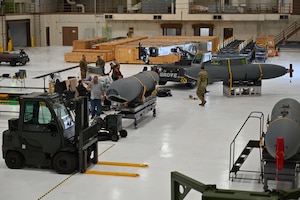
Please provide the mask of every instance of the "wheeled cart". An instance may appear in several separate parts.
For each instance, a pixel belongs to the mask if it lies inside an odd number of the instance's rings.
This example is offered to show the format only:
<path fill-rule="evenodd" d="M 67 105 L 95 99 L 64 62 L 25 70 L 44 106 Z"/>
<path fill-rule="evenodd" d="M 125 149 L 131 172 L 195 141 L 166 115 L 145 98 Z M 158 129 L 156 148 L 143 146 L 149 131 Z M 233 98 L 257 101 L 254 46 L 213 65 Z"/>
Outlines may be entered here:
<path fill-rule="evenodd" d="M 98 125 L 98 141 L 110 140 L 115 141 L 115 142 L 119 140 L 120 137 L 127 137 L 127 131 L 122 128 L 122 115 L 118 114 L 109 114 L 111 115 L 107 115 L 103 120 L 101 117 L 96 117 L 92 123 L 92 124 L 95 123 Z"/>
<path fill-rule="evenodd" d="M 128 105 L 127 106 L 123 105 L 120 109 L 119 115 L 120 114 L 121 114 L 123 118 L 134 119 L 134 125 L 136 129 L 137 127 L 137 121 L 139 120 L 148 113 L 152 111 L 153 113 L 153 117 L 156 117 L 156 94 L 155 94 L 147 97 L 146 97 L 144 102 L 140 104 L 136 104 Z"/>

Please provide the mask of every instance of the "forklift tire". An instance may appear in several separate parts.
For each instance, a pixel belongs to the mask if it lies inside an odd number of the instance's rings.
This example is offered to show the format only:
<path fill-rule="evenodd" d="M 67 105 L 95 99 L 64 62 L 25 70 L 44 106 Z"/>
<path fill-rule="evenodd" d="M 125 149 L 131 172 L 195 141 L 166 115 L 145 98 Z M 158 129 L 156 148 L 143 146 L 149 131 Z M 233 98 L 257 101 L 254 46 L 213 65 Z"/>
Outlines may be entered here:
<path fill-rule="evenodd" d="M 74 154 L 67 152 L 58 152 L 53 159 L 53 167 L 56 172 L 60 174 L 70 174 L 77 169 L 77 160 Z"/>
<path fill-rule="evenodd" d="M 111 140 L 115 142 L 117 142 L 119 139 L 119 135 L 115 134 L 112 134 L 111 136 Z"/>
<path fill-rule="evenodd" d="M 5 161 L 5 162 L 8 167 L 8 168 L 15 169 L 19 169 L 23 168 L 24 164 L 24 159 L 23 157 L 19 152 L 15 151 L 9 151 L 6 156 Z"/>
<path fill-rule="evenodd" d="M 119 131 L 120 136 L 124 138 L 125 137 L 127 137 L 127 131 L 126 130 L 123 130 Z"/>

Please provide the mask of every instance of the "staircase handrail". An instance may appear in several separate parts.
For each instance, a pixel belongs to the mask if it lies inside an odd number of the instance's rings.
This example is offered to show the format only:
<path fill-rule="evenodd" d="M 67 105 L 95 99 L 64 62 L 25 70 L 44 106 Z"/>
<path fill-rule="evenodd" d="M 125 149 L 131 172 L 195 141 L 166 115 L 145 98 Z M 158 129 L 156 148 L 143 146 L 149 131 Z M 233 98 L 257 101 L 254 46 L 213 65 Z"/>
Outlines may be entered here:
<path fill-rule="evenodd" d="M 295 31 L 300 28 L 300 19 L 297 19 L 296 21 L 286 27 L 279 33 L 275 36 L 275 45 L 282 41 L 286 41 L 290 36 L 291 38 L 291 35 L 289 35 Z"/>
<path fill-rule="evenodd" d="M 239 52 L 246 47 L 249 43 L 253 41 L 253 36 L 250 36 L 238 46 L 238 52 Z"/>
<path fill-rule="evenodd" d="M 227 39 L 223 42 L 219 44 L 218 45 L 218 50 L 220 50 L 222 48 L 226 47 L 227 45 L 235 40 L 235 36 L 231 36 L 231 37 Z"/>
<path fill-rule="evenodd" d="M 231 168 L 234 164 L 235 156 L 235 142 L 237 138 L 240 134 L 242 130 L 250 118 L 256 118 L 260 119 L 260 133 L 259 138 L 261 139 L 263 134 L 263 130 L 264 114 L 262 112 L 258 111 L 252 111 L 248 116 L 246 120 L 245 120 L 243 124 L 235 136 L 230 144 L 230 150 L 229 167 L 229 178 L 230 180 Z M 255 116 L 258 115 L 259 115 L 260 113 L 260 116 Z M 260 159 L 261 161 L 261 158 Z"/>

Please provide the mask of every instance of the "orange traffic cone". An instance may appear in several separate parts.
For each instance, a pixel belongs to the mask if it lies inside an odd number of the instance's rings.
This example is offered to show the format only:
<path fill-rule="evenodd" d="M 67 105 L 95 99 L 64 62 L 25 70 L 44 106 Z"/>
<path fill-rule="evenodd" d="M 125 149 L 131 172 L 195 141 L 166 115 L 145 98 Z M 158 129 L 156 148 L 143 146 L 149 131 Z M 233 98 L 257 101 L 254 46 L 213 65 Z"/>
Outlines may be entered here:
<path fill-rule="evenodd" d="M 275 51 L 275 56 L 279 56 L 279 52 L 277 47 Z"/>

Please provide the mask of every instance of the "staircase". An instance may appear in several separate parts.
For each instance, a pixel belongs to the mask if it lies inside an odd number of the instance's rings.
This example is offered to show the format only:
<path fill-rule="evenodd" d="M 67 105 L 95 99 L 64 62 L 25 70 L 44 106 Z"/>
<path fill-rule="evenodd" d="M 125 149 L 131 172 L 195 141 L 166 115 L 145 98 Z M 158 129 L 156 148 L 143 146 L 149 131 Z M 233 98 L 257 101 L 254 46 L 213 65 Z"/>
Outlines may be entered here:
<path fill-rule="evenodd" d="M 230 173 L 236 173 L 241 170 L 240 169 L 243 164 L 246 160 L 246 159 L 253 149 L 254 148 L 259 148 L 260 146 L 260 141 L 258 140 L 250 140 L 245 147 L 237 159 L 234 163 L 230 171 Z"/>
<path fill-rule="evenodd" d="M 244 179 L 257 180 L 260 182 L 263 178 L 263 167 L 262 154 L 260 146 L 261 141 L 259 140 L 249 140 L 242 151 L 236 159 L 236 143 L 237 139 L 241 134 L 244 127 L 250 119 L 259 119 L 259 131 L 258 138 L 262 138 L 263 134 L 264 118 L 264 116 L 262 112 L 258 112 L 254 111 L 249 114 L 249 115 L 234 138 L 230 145 L 230 149 L 229 170 L 229 180 L 238 179 Z M 258 148 L 260 153 L 260 172 L 258 172 L 254 170 L 241 170 L 241 168 L 252 151 L 252 150 L 256 148 Z M 259 173 L 260 177 L 258 179 L 256 178 L 246 178 L 245 176 L 239 177 L 237 175 L 238 172 L 248 172 Z M 244 133 L 247 131 L 243 131 Z"/>
<path fill-rule="evenodd" d="M 300 19 L 297 20 L 285 28 L 280 33 L 275 36 L 275 45 L 279 44 L 277 43 L 288 41 L 286 40 L 290 38 L 300 30 Z"/>

